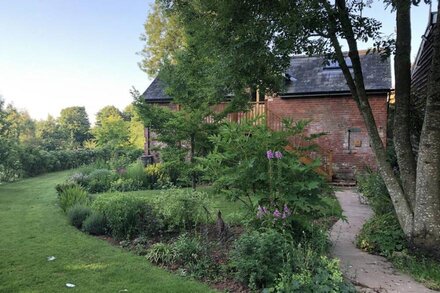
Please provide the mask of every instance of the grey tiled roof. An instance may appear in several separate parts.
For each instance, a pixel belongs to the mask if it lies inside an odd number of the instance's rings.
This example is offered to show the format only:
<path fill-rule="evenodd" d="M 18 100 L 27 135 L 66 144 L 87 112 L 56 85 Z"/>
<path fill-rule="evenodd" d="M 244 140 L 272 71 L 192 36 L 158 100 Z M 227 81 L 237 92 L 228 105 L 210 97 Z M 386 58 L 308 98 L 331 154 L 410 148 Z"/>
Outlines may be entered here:
<path fill-rule="evenodd" d="M 172 100 L 172 98 L 170 97 L 164 92 L 165 86 L 162 81 L 158 78 L 156 77 L 150 85 L 141 96 L 148 102 L 168 102 Z"/>
<path fill-rule="evenodd" d="M 341 68 L 328 68 L 324 69 L 323 61 L 323 57 L 317 56 L 312 57 L 302 56 L 296 56 L 292 58 L 290 66 L 287 71 L 291 81 L 287 81 L 285 91 L 282 95 L 297 95 L 302 94 L 325 93 L 345 92 L 349 91 L 343 74 Z M 360 55 L 366 90 L 388 90 L 392 88 L 391 79 L 391 72 L 390 59 L 382 60 L 378 54 L 370 54 L 366 55 L 360 51 Z"/>
<path fill-rule="evenodd" d="M 349 90 L 342 72 L 340 68 L 330 68 L 324 69 L 323 57 L 317 56 L 310 57 L 306 56 L 296 56 L 292 58 L 290 66 L 286 72 L 290 77 L 290 81 L 287 81 L 286 87 L 284 92 L 280 96 L 294 96 L 320 94 L 328 94 L 344 92 L 348 92 Z M 366 90 L 389 90 L 392 88 L 391 79 L 391 70 L 390 59 L 382 60 L 378 54 L 370 54 L 366 55 L 360 51 L 360 55 Z M 147 102 L 169 102 L 173 99 L 164 92 L 165 85 L 156 77 L 150 85 L 145 91 L 142 96 Z"/>

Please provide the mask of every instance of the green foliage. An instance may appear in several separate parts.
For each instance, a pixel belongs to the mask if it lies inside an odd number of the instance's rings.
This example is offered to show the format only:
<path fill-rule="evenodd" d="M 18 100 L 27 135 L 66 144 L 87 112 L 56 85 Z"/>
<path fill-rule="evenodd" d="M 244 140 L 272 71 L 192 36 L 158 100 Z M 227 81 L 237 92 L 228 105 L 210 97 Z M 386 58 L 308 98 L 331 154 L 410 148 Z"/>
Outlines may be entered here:
<path fill-rule="evenodd" d="M 106 234 L 108 229 L 107 226 L 107 221 L 105 217 L 105 216 L 100 213 L 96 212 L 92 212 L 83 222 L 82 225 L 82 229 L 86 232 L 92 235 L 104 235 Z"/>
<path fill-rule="evenodd" d="M 319 196 L 324 186 L 324 180 L 314 172 L 314 168 L 319 165 L 319 161 L 309 165 L 304 165 L 300 163 L 295 153 L 284 151 L 284 147 L 288 144 L 288 137 L 300 136 L 304 139 L 309 139 L 302 134 L 308 122 L 299 122 L 295 126 L 286 121 L 286 131 L 275 132 L 270 130 L 264 125 L 254 125 L 253 120 L 246 123 L 238 124 L 233 123 L 222 126 L 219 134 L 211 137 L 215 149 L 204 159 L 200 160 L 205 167 L 207 180 L 213 181 L 215 188 L 232 199 L 239 200 L 246 204 L 251 212 L 255 212 L 256 204 L 250 199 L 250 195 L 257 195 L 261 197 L 260 205 L 277 204 L 271 209 L 272 213 L 276 208 L 281 210 L 286 203 L 290 209 L 302 215 L 316 215 L 322 203 Z M 279 159 L 267 159 L 266 152 L 270 150 L 277 150 L 283 156 Z"/>
<path fill-rule="evenodd" d="M 270 229 L 262 232 L 256 231 L 249 232 L 241 236 L 235 243 L 230 255 L 230 265 L 233 269 L 235 278 L 240 281 L 255 289 L 267 287 L 272 285 L 278 274 L 282 272 L 285 257 L 284 253 L 289 243 L 285 240 L 284 236 L 274 230 Z"/>
<path fill-rule="evenodd" d="M 116 178 L 116 174 L 110 170 L 104 169 L 97 169 L 92 172 L 88 175 L 88 179 L 87 188 L 91 193 L 96 193 L 108 191 L 111 187 L 111 185 L 112 181 Z"/>
<path fill-rule="evenodd" d="M 283 293 L 296 292 L 312 293 L 317 292 L 348 293 L 352 293 L 356 292 L 355 288 L 344 280 L 342 273 L 339 268 L 339 261 L 335 259 L 330 259 L 325 256 L 320 256 L 310 251 L 300 251 L 304 255 L 298 255 L 298 252 L 293 253 L 297 255 L 296 259 L 298 268 L 296 273 L 285 271 L 282 272 L 276 282 L 276 286 L 269 291 L 272 292 Z"/>
<path fill-rule="evenodd" d="M 84 221 L 92 214 L 92 211 L 90 207 L 82 204 L 77 203 L 71 207 L 67 210 L 67 216 L 69 223 L 79 229 L 83 226 Z"/>
<path fill-rule="evenodd" d="M 207 194 L 204 192 L 185 189 L 169 189 L 161 192 L 161 194 L 154 199 L 154 204 L 170 230 L 177 230 L 181 229 L 186 230 L 190 229 L 203 222 L 205 222 L 208 216 L 207 212 L 209 211 L 209 203 Z"/>
<path fill-rule="evenodd" d="M 118 239 L 131 239 L 140 236 L 154 236 L 159 234 L 163 226 L 162 221 L 151 205 L 150 205 L 146 199 L 126 194 L 115 193 L 107 196 L 100 196 L 92 204 L 93 209 L 103 214 L 107 219 L 109 228 L 113 236 Z"/>
<path fill-rule="evenodd" d="M 129 144 L 130 133 L 129 126 L 129 122 L 125 121 L 123 117 L 119 115 L 112 114 L 106 117 L 104 117 L 100 120 L 100 124 L 98 124 L 93 128 L 92 132 L 96 140 L 98 146 L 104 146 L 110 148 L 120 148 L 127 147 Z"/>
<path fill-rule="evenodd" d="M 357 181 L 358 189 L 368 200 L 368 202 L 375 214 L 380 215 L 394 212 L 394 208 L 389 194 L 384 182 L 379 173 L 366 170 L 367 171 L 357 177 Z"/>
<path fill-rule="evenodd" d="M 162 163 L 155 163 L 155 164 L 151 164 L 145 167 L 145 173 L 147 174 L 151 189 L 152 188 L 158 188 L 169 185 L 169 176 L 166 175 L 166 171 Z"/>
<path fill-rule="evenodd" d="M 190 236 L 186 234 L 181 234 L 175 241 L 170 244 L 162 243 L 157 243 L 151 246 L 147 251 L 146 258 L 153 263 L 169 265 L 174 264 L 185 270 L 187 274 L 197 278 L 204 278 L 208 277 L 211 278 L 218 274 L 219 267 L 212 260 L 208 253 L 209 248 L 207 243 L 203 243 L 197 236 Z"/>
<path fill-rule="evenodd" d="M 89 138 L 90 136 L 89 132 L 90 128 L 90 123 L 86 112 L 85 107 L 80 107 L 76 106 L 62 109 L 60 114 L 59 121 L 60 127 L 65 134 L 65 136 L 68 140 L 70 147 L 68 148 L 73 149 L 79 146 L 82 146 L 83 142 Z"/>
<path fill-rule="evenodd" d="M 357 246 L 362 249 L 368 252 L 388 257 L 392 256 L 393 252 L 400 251 L 407 248 L 407 244 L 405 236 L 394 213 L 387 213 L 385 214 L 377 214 L 365 223 L 357 237 Z"/>
<path fill-rule="evenodd" d="M 86 205 L 88 205 L 90 200 L 89 199 L 87 191 L 85 190 L 81 187 L 76 185 L 72 185 L 72 186 L 64 188 L 64 189 L 59 195 L 59 202 L 60 206 L 65 213 L 70 207 L 72 207 L 77 204 Z"/>
<path fill-rule="evenodd" d="M 155 243 L 149 248 L 147 252 L 146 257 L 150 262 L 157 264 L 164 264 L 166 265 L 172 263 L 172 262 L 174 258 L 174 253 L 172 248 L 171 245 L 164 243 Z"/>
<path fill-rule="evenodd" d="M 123 178 L 128 179 L 130 179 L 141 188 L 146 188 L 150 186 L 150 182 L 148 177 L 144 169 L 142 162 L 138 161 L 128 166 L 125 173 L 123 173 Z"/>
<path fill-rule="evenodd" d="M 146 42 L 145 46 L 141 53 L 145 57 L 141 65 L 143 70 L 147 72 L 151 76 L 156 75 L 164 61 L 169 61 L 173 60 L 173 56 L 178 49 L 183 45 L 184 41 L 183 31 L 176 16 L 167 15 L 160 3 L 156 2 L 144 25 L 146 35 L 141 38 Z"/>
<path fill-rule="evenodd" d="M 411 275 L 415 280 L 422 283 L 427 287 L 434 290 L 440 290 L 440 261 L 420 255 L 411 255 L 405 252 L 393 254 L 391 260 L 394 266 L 401 271 Z"/>
<path fill-rule="evenodd" d="M 123 178 L 119 178 L 115 181 L 111 182 L 110 190 L 114 191 L 125 192 L 130 191 L 134 191 L 142 189 L 142 186 L 137 182 L 132 179 L 128 178 L 127 179 Z"/>
<path fill-rule="evenodd" d="M 200 257 L 202 256 L 205 250 L 200 240 L 196 237 L 191 237 L 186 234 L 181 234 L 176 241 L 172 243 L 172 250 L 173 248 L 175 262 L 179 263 L 182 265 L 187 265 L 198 262 Z"/>
<path fill-rule="evenodd" d="M 124 117 L 120 110 L 114 106 L 108 105 L 110 106 L 106 106 L 101 109 L 100 109 L 96 115 L 96 125 L 98 126 L 102 126 L 103 121 L 107 119 L 112 116 L 123 118 L 125 118 Z"/>

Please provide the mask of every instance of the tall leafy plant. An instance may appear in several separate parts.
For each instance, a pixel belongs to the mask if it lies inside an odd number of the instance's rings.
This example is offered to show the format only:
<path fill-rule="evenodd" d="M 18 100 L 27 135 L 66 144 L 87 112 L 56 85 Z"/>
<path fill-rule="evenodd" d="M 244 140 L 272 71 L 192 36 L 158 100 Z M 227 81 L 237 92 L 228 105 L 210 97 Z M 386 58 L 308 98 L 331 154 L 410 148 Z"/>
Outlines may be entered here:
<path fill-rule="evenodd" d="M 227 124 L 221 127 L 218 135 L 214 135 L 210 138 L 215 148 L 206 158 L 201 159 L 207 179 L 212 181 L 215 188 L 232 199 L 240 201 L 248 207 L 249 211 L 254 212 L 259 204 L 259 216 L 263 217 L 267 215 L 280 219 L 285 215 L 297 212 L 303 215 L 312 214 L 316 211 L 316 207 L 320 201 L 319 196 L 324 180 L 313 171 L 319 165 L 319 161 L 306 165 L 301 164 L 298 157 L 298 153 L 285 151 L 289 137 L 303 135 L 304 129 L 308 123 L 303 121 L 295 124 L 286 121 L 284 131 L 275 132 L 268 129 L 264 123 L 255 126 L 255 121 L 251 121 L 241 124 Z"/>

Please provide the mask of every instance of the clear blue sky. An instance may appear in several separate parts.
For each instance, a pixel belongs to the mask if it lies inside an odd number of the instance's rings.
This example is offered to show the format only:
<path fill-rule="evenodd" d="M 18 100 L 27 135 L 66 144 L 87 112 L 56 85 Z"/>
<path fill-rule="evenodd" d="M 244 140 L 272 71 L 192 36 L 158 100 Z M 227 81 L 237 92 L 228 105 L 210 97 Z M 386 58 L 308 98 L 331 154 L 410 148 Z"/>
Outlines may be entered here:
<path fill-rule="evenodd" d="M 0 0 L 0 93 L 7 102 L 12 102 L 16 107 L 28 110 L 32 117 L 42 119 L 49 114 L 57 116 L 62 108 L 75 105 L 85 106 L 91 118 L 103 106 L 111 104 L 123 108 L 131 102 L 129 91 L 133 85 L 141 92 L 151 83 L 147 75 L 139 69 L 137 64 L 142 58 L 135 54 L 142 49 L 143 44 L 139 39 L 147 15 L 153 0 L 132 0 L 128 1 L 114 0 Z M 413 36 L 413 57 L 415 56 L 428 20 L 428 5 L 422 5 L 412 10 Z M 373 8 L 365 13 L 382 21 L 384 25 L 383 31 L 387 34 L 393 33 L 395 25 L 394 15 L 384 9 L 384 5 L 377 1 Z"/>

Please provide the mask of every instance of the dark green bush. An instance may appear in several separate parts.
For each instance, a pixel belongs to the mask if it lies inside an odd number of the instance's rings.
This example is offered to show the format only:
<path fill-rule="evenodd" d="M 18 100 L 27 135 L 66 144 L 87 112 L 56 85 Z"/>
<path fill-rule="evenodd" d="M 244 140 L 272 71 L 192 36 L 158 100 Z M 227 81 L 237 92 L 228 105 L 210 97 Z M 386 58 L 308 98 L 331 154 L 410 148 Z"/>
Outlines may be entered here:
<path fill-rule="evenodd" d="M 368 252 L 388 257 L 392 255 L 394 251 L 401 251 L 407 247 L 407 243 L 405 239 L 405 236 L 394 213 L 386 213 L 373 216 L 370 220 L 365 223 L 357 237 L 357 246 L 362 249 Z"/>
<path fill-rule="evenodd" d="M 66 187 L 59 195 L 59 200 L 60 206 L 65 213 L 68 209 L 76 204 L 88 205 L 90 201 L 87 191 L 85 190 L 81 187 L 77 185 L 71 185 L 73 186 Z"/>
<path fill-rule="evenodd" d="M 105 217 L 105 216 L 100 213 L 96 212 L 92 212 L 84 221 L 82 227 L 84 231 L 92 235 L 105 235 L 107 232 L 107 221 Z"/>
<path fill-rule="evenodd" d="M 249 232 L 241 236 L 235 243 L 230 255 L 230 264 L 234 272 L 235 278 L 239 281 L 243 282 L 254 289 L 263 288 L 267 287 L 273 284 L 278 275 L 282 271 L 285 260 L 285 251 L 289 244 L 281 233 L 271 229 L 263 232 L 257 231 Z"/>
<path fill-rule="evenodd" d="M 87 188 L 91 193 L 95 193 L 104 192 L 110 190 L 112 181 L 116 178 L 116 174 L 110 170 L 104 169 L 98 169 L 91 172 L 88 176 L 88 181 Z"/>
<path fill-rule="evenodd" d="M 127 194 L 120 194 L 116 193 L 108 196 L 99 196 L 93 203 L 93 208 L 103 214 L 106 218 L 108 222 L 108 226 L 113 236 L 118 239 L 131 239 L 140 236 L 155 236 L 161 232 L 163 225 L 161 219 L 146 199 Z"/>
<path fill-rule="evenodd" d="M 92 214 L 92 211 L 90 207 L 80 204 L 75 204 L 67 210 L 67 215 L 69 223 L 79 229 L 83 226 L 83 224 L 84 220 Z"/>
<path fill-rule="evenodd" d="M 377 173 L 367 170 L 358 176 L 357 177 L 358 190 L 367 198 L 369 204 L 373 210 L 375 214 L 380 215 L 392 212 L 394 212 L 394 208 L 390 197 L 384 182 L 380 175 Z"/>
<path fill-rule="evenodd" d="M 207 220 L 207 209 L 209 212 L 209 203 L 207 194 L 205 192 L 189 190 L 190 189 L 168 189 L 161 192 L 161 194 L 154 199 L 154 203 L 158 211 L 164 219 L 165 223 L 170 230 L 176 230 L 181 229 L 185 230 L 190 229 L 199 224 Z"/>
<path fill-rule="evenodd" d="M 68 182 L 61 183 L 56 185 L 55 188 L 57 192 L 58 196 L 60 196 L 65 190 L 79 185 L 73 182 L 67 181 Z"/>

